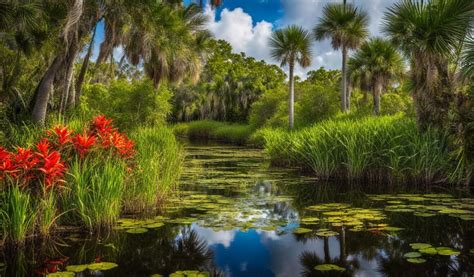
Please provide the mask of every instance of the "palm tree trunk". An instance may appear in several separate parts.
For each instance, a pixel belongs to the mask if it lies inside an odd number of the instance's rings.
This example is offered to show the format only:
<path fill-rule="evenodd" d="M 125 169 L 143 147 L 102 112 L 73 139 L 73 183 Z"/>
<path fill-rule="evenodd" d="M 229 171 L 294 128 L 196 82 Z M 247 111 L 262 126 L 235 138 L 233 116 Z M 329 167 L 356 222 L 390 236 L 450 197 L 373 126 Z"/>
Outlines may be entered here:
<path fill-rule="evenodd" d="M 65 76 L 62 87 L 63 93 L 61 98 L 60 111 L 61 113 L 65 112 L 67 108 L 70 103 L 70 98 L 75 96 L 69 94 L 75 90 L 71 90 L 71 86 L 73 77 L 74 67 L 74 63 L 79 51 L 79 49 L 76 42 L 72 42 L 68 52 L 68 54 L 65 60 L 65 64 L 66 70 Z"/>
<path fill-rule="evenodd" d="M 347 87 L 347 91 L 346 106 L 347 111 L 350 111 L 351 107 L 351 98 L 352 90 L 353 88 L 351 83 L 349 82 Z"/>
<path fill-rule="evenodd" d="M 374 86 L 373 96 L 374 106 L 374 112 L 376 115 L 380 115 L 380 98 L 382 90 L 382 86 L 383 87 L 381 82 L 377 82 Z"/>
<path fill-rule="evenodd" d="M 342 82 L 341 101 L 341 108 L 342 112 L 345 112 L 346 110 L 347 89 L 347 57 L 348 53 L 347 49 L 345 45 L 343 45 L 342 50 Z"/>
<path fill-rule="evenodd" d="M 88 51 L 85 57 L 78 77 L 76 81 L 75 96 L 75 102 L 78 103 L 80 102 L 80 98 L 82 87 L 84 80 L 88 67 L 90 59 L 93 49 L 93 45 L 96 33 L 97 27 L 97 23 L 94 29 L 93 34 L 89 44 Z"/>
<path fill-rule="evenodd" d="M 47 108 L 51 92 L 53 88 L 53 83 L 58 70 L 62 62 L 62 54 L 60 53 L 53 61 L 41 80 L 37 88 L 34 99 L 34 103 L 32 111 L 32 121 L 37 124 L 44 125 L 46 117 L 47 112 Z"/>
<path fill-rule="evenodd" d="M 326 264 L 329 264 L 331 260 L 329 246 L 329 241 L 328 237 L 324 237 L 323 242 L 324 256 L 324 260 Z"/>
<path fill-rule="evenodd" d="M 291 61 L 289 65 L 289 128 L 292 129 L 293 129 L 294 125 L 294 61 Z"/>

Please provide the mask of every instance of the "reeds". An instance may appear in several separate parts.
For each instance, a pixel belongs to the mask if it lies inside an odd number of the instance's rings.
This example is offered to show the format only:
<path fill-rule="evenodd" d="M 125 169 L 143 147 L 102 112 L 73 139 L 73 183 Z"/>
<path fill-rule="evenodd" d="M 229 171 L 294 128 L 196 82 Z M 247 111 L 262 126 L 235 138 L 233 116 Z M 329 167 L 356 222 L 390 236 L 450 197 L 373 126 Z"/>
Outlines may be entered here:
<path fill-rule="evenodd" d="M 178 136 L 186 136 L 192 139 L 208 139 L 237 144 L 245 144 L 254 132 L 256 130 L 253 126 L 245 124 L 230 123 L 206 120 L 199 121 L 194 121 L 186 123 L 175 124 L 174 131 Z"/>
<path fill-rule="evenodd" d="M 429 130 L 423 133 L 419 132 L 414 121 L 399 115 L 394 116 L 372 117 L 355 120 L 329 120 L 305 129 L 293 132 L 282 130 L 264 130 L 265 150 L 275 164 L 281 163 L 298 165 L 313 170 L 320 178 L 349 179 L 362 179 L 376 181 L 415 181 L 423 183 L 432 183 L 436 181 L 445 181 L 458 162 L 452 160 L 447 144 L 446 138 L 437 130 Z"/>
<path fill-rule="evenodd" d="M 131 137 L 136 143 L 136 149 L 137 153 L 135 158 L 137 167 L 134 171 L 131 182 L 127 185 L 124 200 L 125 210 L 128 212 L 134 212 L 153 211 L 159 204 L 161 200 L 174 191 L 181 173 L 184 159 L 184 151 L 179 143 L 177 142 L 173 133 L 169 128 L 163 126 L 161 127 L 150 127 L 138 129 L 132 133 Z"/>
<path fill-rule="evenodd" d="M 119 217 L 122 206 L 122 198 L 124 190 L 125 172 L 125 164 L 120 160 L 111 158 L 103 159 L 96 159 L 88 158 L 84 160 L 77 160 L 72 163 L 69 170 L 68 187 L 69 191 L 64 195 L 63 206 L 68 210 L 72 210 L 72 215 L 68 217 L 74 220 L 78 219 L 83 226 L 90 230 L 110 229 Z"/>

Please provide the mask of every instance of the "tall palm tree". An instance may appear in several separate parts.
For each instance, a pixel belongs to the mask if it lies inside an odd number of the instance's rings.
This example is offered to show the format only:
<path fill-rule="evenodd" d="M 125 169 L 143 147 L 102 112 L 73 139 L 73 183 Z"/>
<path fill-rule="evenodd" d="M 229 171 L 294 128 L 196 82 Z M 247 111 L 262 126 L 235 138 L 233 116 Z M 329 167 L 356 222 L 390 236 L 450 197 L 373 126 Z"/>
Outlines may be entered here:
<path fill-rule="evenodd" d="M 278 30 L 273 33 L 270 40 L 271 54 L 272 58 L 280 62 L 282 67 L 288 65 L 289 67 L 289 127 L 291 130 L 294 126 L 294 70 L 297 62 L 303 68 L 310 66 L 312 56 L 310 46 L 311 48 L 311 36 L 309 32 L 300 27 L 295 25 L 291 25 L 283 29 Z"/>
<path fill-rule="evenodd" d="M 403 59 L 390 42 L 379 38 L 374 38 L 369 41 L 363 43 L 360 48 L 349 61 L 349 76 L 353 73 L 357 75 L 363 72 L 371 84 L 374 102 L 374 113 L 379 116 L 380 113 L 380 99 L 383 87 L 387 87 L 394 78 L 403 75 Z"/>
<path fill-rule="evenodd" d="M 314 33 L 316 40 L 321 40 L 329 38 L 332 40 L 332 46 L 335 50 L 342 49 L 342 78 L 341 101 L 341 110 L 345 111 L 349 108 L 347 104 L 347 64 L 348 50 L 355 49 L 364 41 L 368 34 L 368 17 L 365 12 L 350 4 L 342 4 L 329 3 L 325 6 L 323 12 L 323 16 L 318 24 L 314 27 Z"/>
<path fill-rule="evenodd" d="M 393 43 L 399 47 L 410 61 L 412 89 L 416 107 L 418 123 L 421 129 L 425 130 L 430 126 L 445 126 L 448 118 L 448 112 L 454 98 L 454 73 L 451 69 L 450 64 L 467 34 L 471 27 L 474 10 L 474 2 L 470 0 L 430 0 L 426 1 L 404 0 L 389 8 L 385 15 L 384 22 L 384 31 L 391 39 Z"/>

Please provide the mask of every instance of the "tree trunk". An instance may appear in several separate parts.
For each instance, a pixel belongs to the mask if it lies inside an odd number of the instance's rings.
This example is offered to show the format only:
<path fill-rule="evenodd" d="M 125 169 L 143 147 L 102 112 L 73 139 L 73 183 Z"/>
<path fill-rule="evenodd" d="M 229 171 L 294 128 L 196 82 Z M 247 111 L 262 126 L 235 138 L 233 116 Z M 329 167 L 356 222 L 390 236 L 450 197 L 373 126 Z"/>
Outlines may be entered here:
<path fill-rule="evenodd" d="M 324 256 L 324 260 L 326 264 L 329 264 L 331 261 L 329 246 L 329 241 L 328 237 L 324 237 L 323 242 Z"/>
<path fill-rule="evenodd" d="M 75 97 L 72 95 L 70 95 L 71 91 L 75 91 L 71 89 L 73 77 L 74 69 L 74 63 L 78 54 L 79 50 L 78 45 L 76 41 L 72 42 L 67 55 L 64 62 L 66 70 L 65 75 L 62 86 L 63 91 L 61 99 L 60 109 L 60 113 L 64 113 L 68 107 L 70 103 L 70 97 Z"/>
<path fill-rule="evenodd" d="M 347 91 L 346 106 L 347 111 L 350 111 L 351 107 L 351 100 L 352 88 L 353 90 L 351 83 L 350 85 L 350 81 L 347 87 Z"/>
<path fill-rule="evenodd" d="M 341 108 L 342 112 L 345 112 L 346 110 L 347 104 L 346 106 L 347 92 L 347 56 L 348 54 L 347 49 L 345 45 L 343 45 L 342 50 L 342 82 L 341 101 Z"/>
<path fill-rule="evenodd" d="M 53 88 L 53 83 L 58 70 L 62 62 L 62 53 L 60 53 L 53 61 L 49 68 L 45 73 L 38 86 L 35 95 L 34 103 L 32 111 L 32 121 L 37 124 L 44 125 L 46 117 L 48 103 L 51 91 Z"/>
<path fill-rule="evenodd" d="M 376 115 L 380 115 L 380 98 L 382 90 L 382 86 L 383 87 L 381 82 L 377 82 L 374 86 L 373 94 L 374 108 L 374 112 Z"/>
<path fill-rule="evenodd" d="M 91 40 L 89 44 L 88 50 L 83 62 L 79 75 L 76 80 L 75 95 L 75 102 L 78 103 L 80 102 L 80 98 L 82 87 L 84 80 L 88 67 L 90 59 L 93 49 L 93 45 L 96 33 L 97 27 L 97 23 L 94 29 L 93 34 Z"/>
<path fill-rule="evenodd" d="M 289 128 L 292 129 L 293 129 L 294 125 L 294 61 L 291 61 L 289 65 Z"/>

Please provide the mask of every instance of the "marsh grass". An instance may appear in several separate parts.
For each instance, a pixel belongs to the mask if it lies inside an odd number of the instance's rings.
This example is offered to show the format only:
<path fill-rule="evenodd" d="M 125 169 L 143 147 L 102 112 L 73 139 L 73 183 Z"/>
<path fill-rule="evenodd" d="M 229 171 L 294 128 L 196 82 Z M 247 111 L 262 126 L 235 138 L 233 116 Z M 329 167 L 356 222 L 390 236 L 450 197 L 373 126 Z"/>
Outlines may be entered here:
<path fill-rule="evenodd" d="M 174 126 L 175 135 L 188 137 L 191 139 L 203 139 L 214 140 L 242 145 L 246 143 L 255 131 L 254 127 L 250 125 L 244 124 L 230 123 L 206 120 L 199 121 L 194 121 L 186 123 L 181 123 Z"/>
<path fill-rule="evenodd" d="M 124 199 L 124 205 L 125 211 L 134 213 L 155 210 L 163 199 L 175 190 L 181 173 L 184 159 L 184 151 L 182 147 L 176 140 L 172 131 L 166 127 L 149 127 L 138 129 L 131 134 L 131 138 L 136 142 L 136 168 L 130 182 L 126 187 Z"/>
<path fill-rule="evenodd" d="M 21 245 L 32 232 L 33 231 L 36 214 L 33 208 L 33 200 L 28 192 L 24 192 L 17 186 L 13 186 L 4 192 L 2 199 L 2 207 L 1 214 L 3 234 L 3 239 L 13 244 Z"/>
<path fill-rule="evenodd" d="M 291 132 L 283 130 L 264 130 L 265 150 L 275 164 L 292 164 L 311 169 L 322 179 L 362 179 L 375 182 L 382 181 L 391 181 L 395 182 L 412 181 L 423 183 L 432 183 L 438 181 L 445 181 L 454 169 L 453 165 L 457 164 L 450 154 L 446 138 L 440 132 L 433 129 L 420 134 L 414 121 L 401 115 L 373 117 L 355 120 L 345 119 L 329 120 L 302 130 Z"/>
<path fill-rule="evenodd" d="M 125 164 L 119 160 L 110 158 L 98 159 L 93 159 L 89 158 L 84 160 L 77 160 L 72 162 L 69 170 L 68 187 L 69 191 L 65 192 L 63 199 L 63 206 L 65 210 L 72 210 L 68 215 L 69 223 L 74 223 L 78 220 L 85 227 L 90 230 L 110 229 L 119 217 L 121 212 L 125 178 Z"/>

